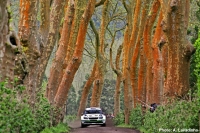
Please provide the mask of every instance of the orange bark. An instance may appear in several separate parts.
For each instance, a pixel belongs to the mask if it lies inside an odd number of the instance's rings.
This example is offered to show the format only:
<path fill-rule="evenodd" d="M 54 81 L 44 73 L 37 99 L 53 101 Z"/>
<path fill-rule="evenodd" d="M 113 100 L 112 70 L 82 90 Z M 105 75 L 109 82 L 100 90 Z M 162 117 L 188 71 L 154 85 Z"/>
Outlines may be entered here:
<path fill-rule="evenodd" d="M 30 11 L 30 6 L 31 2 L 23 0 L 20 0 L 20 15 L 19 30 L 19 37 L 24 40 L 27 40 L 29 38 L 30 32 L 30 26 L 29 21 L 30 13 L 29 15 Z"/>
<path fill-rule="evenodd" d="M 41 21 L 40 32 L 42 36 L 44 39 L 45 41 L 46 39 L 48 34 L 50 22 L 50 0 L 40 0 L 41 9 L 40 7 L 41 12 L 40 10 L 41 14 L 40 13 L 41 17 Z"/>
<path fill-rule="evenodd" d="M 110 53 L 110 64 L 112 69 L 115 73 L 117 76 L 116 85 L 114 97 L 114 116 L 116 116 L 120 111 L 120 83 L 121 85 L 122 74 L 120 68 L 119 61 L 120 63 L 120 58 L 123 46 L 122 48 L 122 45 L 120 45 L 117 51 L 116 59 L 115 64 L 116 62 L 115 68 L 112 62 L 112 46 L 111 44 Z"/>
<path fill-rule="evenodd" d="M 153 4 L 150 13 L 151 11 L 151 13 L 148 19 L 147 18 L 147 23 L 145 27 L 144 36 L 144 50 L 146 57 L 148 61 L 146 73 L 147 74 L 146 79 L 147 77 L 146 82 L 146 101 L 147 103 L 151 103 L 152 101 L 152 96 L 153 80 L 153 76 L 152 72 L 153 60 L 152 49 L 151 44 L 152 46 L 152 41 L 151 36 L 152 38 L 152 33 L 153 25 L 156 19 L 160 6 L 160 2 L 157 0 L 155 0 Z"/>
<path fill-rule="evenodd" d="M 137 82 L 138 84 L 138 79 L 136 73 L 137 67 L 138 57 L 140 49 L 139 49 L 140 47 L 142 35 L 144 30 L 144 26 L 145 24 L 148 11 L 149 2 L 151 1 L 144 1 L 146 2 L 142 9 L 142 15 L 140 21 L 138 36 L 137 35 L 136 43 L 133 53 L 131 60 L 131 71 L 130 76 L 131 78 L 132 92 L 134 103 L 133 107 L 136 107 L 136 105 L 138 102 L 137 98 L 141 99 L 139 98 L 142 98 L 137 96 L 142 94 L 138 94 L 142 92 L 140 91 L 138 91 Z"/>
<path fill-rule="evenodd" d="M 84 47 L 84 41 L 86 36 L 87 28 L 89 21 L 94 11 L 95 4 L 95 0 L 89 0 L 87 7 L 82 17 L 78 34 L 78 37 L 76 42 L 76 46 L 75 50 L 73 54 L 73 58 L 71 59 L 69 64 L 67 67 L 66 71 L 63 76 L 62 80 L 58 88 L 58 90 L 54 99 L 55 103 L 55 107 L 60 108 L 62 108 L 66 101 L 68 92 L 72 83 L 73 80 L 76 72 L 78 69 L 80 65 L 82 60 L 82 56 Z"/>
<path fill-rule="evenodd" d="M 161 103 L 161 90 L 163 86 L 163 79 L 162 74 L 163 76 L 162 65 L 162 59 L 161 52 L 158 46 L 159 43 L 161 39 L 162 33 L 161 24 L 162 18 L 163 20 L 163 15 L 161 11 L 160 14 L 157 25 L 153 40 L 152 49 L 153 47 L 153 86 L 152 90 L 153 94 L 152 97 L 152 101 L 155 103 L 159 103 L 157 104 Z"/>
<path fill-rule="evenodd" d="M 143 101 L 145 104 L 146 102 L 146 68 L 147 62 L 146 64 L 146 59 L 143 47 L 143 45 L 140 50 L 140 66 L 138 72 L 138 89 L 137 102 L 141 103 L 139 102 Z"/>
<path fill-rule="evenodd" d="M 108 8 L 109 0 L 106 0 L 104 3 L 102 12 L 102 16 L 100 30 L 99 36 L 100 42 L 100 48 L 97 44 L 97 51 L 96 49 L 97 59 L 97 68 L 95 81 L 94 86 L 92 93 L 91 103 L 90 104 L 91 106 L 95 106 L 99 107 L 100 105 L 100 100 L 102 92 L 103 86 L 104 78 L 106 67 L 107 61 L 104 54 L 104 49 L 105 41 L 104 43 L 105 37 L 105 32 L 107 27 L 108 21 Z"/>
<path fill-rule="evenodd" d="M 97 63 L 95 62 L 91 73 L 89 78 L 85 84 L 83 89 L 80 102 L 77 116 L 80 117 L 83 112 L 86 106 L 86 104 L 89 92 L 93 82 L 94 82 L 96 69 L 97 65 Z"/>
<path fill-rule="evenodd" d="M 48 81 L 47 88 L 48 98 L 50 103 L 53 103 L 54 99 L 55 96 L 58 88 L 59 82 L 61 79 L 59 81 L 59 75 L 63 74 L 63 71 L 61 70 L 65 69 L 63 67 L 64 58 L 65 59 L 69 41 L 71 28 L 74 15 L 74 1 L 72 0 L 70 0 L 70 3 L 68 8 L 67 9 L 67 13 L 65 15 L 64 21 L 63 28 L 61 36 L 59 43 L 59 46 L 57 51 L 56 52 L 55 58 L 52 64 L 51 70 L 50 72 L 50 76 Z"/>
<path fill-rule="evenodd" d="M 129 101 L 130 103 L 131 98 L 130 100 L 129 94 L 128 79 L 128 71 L 126 65 L 128 61 L 128 55 L 127 57 L 128 49 L 128 36 L 129 38 L 128 29 L 129 31 L 128 27 L 128 25 L 125 30 L 124 36 L 123 51 L 124 49 L 123 54 L 123 77 L 124 93 L 124 109 L 125 119 L 125 123 L 128 124 L 129 122 L 130 106 Z"/>
<path fill-rule="evenodd" d="M 183 0 L 181 1 L 170 1 L 167 6 L 168 6 L 168 11 L 164 13 L 164 17 L 166 18 L 164 23 L 167 28 L 164 32 L 167 38 L 168 44 L 167 43 L 168 49 L 168 65 L 166 81 L 166 85 L 164 89 L 164 94 L 168 97 L 174 98 L 176 97 L 180 97 L 184 95 L 188 92 L 189 88 L 189 65 L 190 61 L 189 61 L 191 56 L 194 52 L 194 47 L 188 42 L 187 37 L 187 29 L 189 16 L 188 14 L 189 6 L 186 6 L 186 4 L 190 4 L 187 0 Z"/>
<path fill-rule="evenodd" d="M 65 4 L 65 0 L 54 0 L 52 6 L 51 5 L 50 18 L 50 23 L 47 38 L 45 40 L 43 48 L 44 47 L 40 57 L 41 57 L 39 66 L 40 68 L 40 70 L 37 79 L 38 87 L 40 87 L 42 83 L 43 78 L 46 67 L 52 51 L 56 42 L 58 33 L 59 33 L 59 27 L 64 9 Z"/>

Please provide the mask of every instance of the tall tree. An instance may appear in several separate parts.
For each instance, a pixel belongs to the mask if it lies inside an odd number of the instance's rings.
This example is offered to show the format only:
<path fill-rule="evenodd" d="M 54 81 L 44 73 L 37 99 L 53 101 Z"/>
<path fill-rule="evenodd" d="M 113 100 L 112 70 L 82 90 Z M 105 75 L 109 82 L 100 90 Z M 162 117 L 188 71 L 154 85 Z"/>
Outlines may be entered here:
<path fill-rule="evenodd" d="M 15 59 L 15 55 L 16 57 L 17 52 L 15 52 L 19 47 L 19 40 L 15 32 L 11 31 L 10 28 L 10 20 L 8 19 L 11 19 L 10 16 L 9 12 L 6 7 L 8 1 L 6 0 L 1 0 L 0 3 L 1 12 L 0 13 L 0 34 L 0 71 L 0 81 L 3 81 L 7 79 L 10 81 L 13 81 L 14 77 Z"/>
<path fill-rule="evenodd" d="M 63 74 L 63 63 L 66 56 L 68 46 L 70 35 L 72 24 L 72 23 L 74 16 L 74 1 L 72 0 L 70 0 L 69 3 L 67 10 L 65 14 L 64 22 L 62 30 L 61 37 L 59 42 L 59 46 L 57 51 L 56 52 L 55 58 L 52 64 L 51 70 L 50 72 L 50 76 L 48 80 L 47 90 L 46 90 L 48 94 L 48 98 L 50 103 L 53 103 L 53 101 L 57 91 L 57 88 L 60 82 L 59 78 L 61 78 L 60 75 Z"/>
<path fill-rule="evenodd" d="M 115 63 L 115 67 L 112 61 L 112 46 L 111 44 L 110 53 L 110 64 L 112 69 L 115 73 L 117 76 L 116 85 L 114 97 L 114 116 L 116 116 L 120 111 L 120 88 L 121 88 L 120 86 L 122 78 L 122 73 L 120 69 L 120 58 L 122 51 L 122 47 L 123 49 L 122 45 L 119 46 L 117 52 Z M 114 41 L 114 38 L 113 39 Z"/>
<path fill-rule="evenodd" d="M 180 1 L 176 0 L 168 0 L 167 3 L 163 3 L 166 1 L 161 1 L 161 5 L 163 13 L 162 29 L 164 33 L 166 39 L 168 51 L 168 64 L 166 81 L 166 85 L 164 88 L 164 95 L 172 98 L 182 96 L 188 92 L 189 88 L 189 73 L 190 59 L 191 55 L 195 52 L 194 48 L 188 40 L 187 37 L 187 30 L 189 18 L 190 1 L 188 0 L 184 0 Z M 167 8 L 163 8 L 167 6 Z"/>
<path fill-rule="evenodd" d="M 144 29 L 146 22 L 147 18 L 147 14 L 149 11 L 149 9 L 150 1 L 145 1 L 143 5 L 142 6 L 141 11 L 142 9 L 141 16 L 139 26 L 138 25 L 139 29 L 138 35 L 137 37 L 135 47 L 133 51 L 133 53 L 131 61 L 131 82 L 133 94 L 134 102 L 134 107 L 136 107 L 136 104 L 140 101 L 138 100 L 142 100 L 142 95 L 143 93 L 141 87 L 144 82 L 140 82 L 141 80 L 141 73 L 139 73 L 142 68 L 143 70 L 142 63 L 142 59 L 140 61 L 140 68 L 137 68 L 138 60 L 139 62 L 139 57 L 142 58 L 141 55 L 142 57 L 142 53 L 140 53 L 141 50 L 141 44 L 143 44 L 142 40 L 143 36 Z M 139 55 L 140 54 L 140 57 Z"/>
<path fill-rule="evenodd" d="M 97 55 L 97 61 L 95 81 L 92 93 L 92 98 L 90 104 L 91 106 L 95 106 L 99 107 L 100 105 L 100 100 L 102 92 L 104 79 L 105 72 L 106 68 L 107 60 L 105 57 L 104 53 L 105 41 L 105 36 L 106 28 L 108 24 L 108 9 L 109 1 L 107 0 L 104 3 L 102 12 L 102 16 L 100 29 L 99 34 L 99 44 L 97 44 L 97 51 L 96 49 Z"/>
<path fill-rule="evenodd" d="M 63 108 L 64 105 L 66 101 L 68 92 L 72 83 L 74 76 L 80 65 L 82 60 L 82 56 L 84 47 L 84 41 L 82 40 L 85 40 L 87 29 L 88 24 L 92 15 L 94 11 L 95 5 L 95 0 L 89 0 L 88 3 L 88 4 L 83 15 L 81 19 L 80 26 L 76 43 L 76 46 L 74 51 L 73 56 L 64 74 L 61 82 L 58 88 L 58 90 L 54 99 L 55 102 L 54 105 L 58 110 L 62 108 Z M 62 119 L 60 116 L 60 112 L 59 112 L 56 117 L 56 123 L 60 121 Z"/>

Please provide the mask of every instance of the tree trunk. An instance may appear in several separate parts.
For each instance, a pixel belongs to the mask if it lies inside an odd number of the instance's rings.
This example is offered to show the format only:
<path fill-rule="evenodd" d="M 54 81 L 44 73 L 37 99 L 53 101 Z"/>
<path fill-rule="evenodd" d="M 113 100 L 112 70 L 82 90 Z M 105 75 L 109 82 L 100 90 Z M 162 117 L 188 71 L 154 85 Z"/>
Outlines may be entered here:
<path fill-rule="evenodd" d="M 110 64 L 113 71 L 114 71 L 117 76 L 116 85 L 114 97 L 114 116 L 116 116 L 119 112 L 120 114 L 120 86 L 122 78 L 122 73 L 120 69 L 120 64 L 119 66 L 120 62 L 120 58 L 123 46 L 122 48 L 122 45 L 120 45 L 117 51 L 116 59 L 115 64 L 116 62 L 115 68 L 112 62 L 112 46 L 111 44 L 110 53 Z"/>
<path fill-rule="evenodd" d="M 181 97 L 187 93 L 189 89 L 189 72 L 190 58 L 191 56 L 194 52 L 195 51 L 193 46 L 188 42 L 187 35 L 187 30 L 189 15 L 189 4 L 190 4 L 189 0 L 183 0 L 179 1 L 175 0 L 169 0 L 168 5 L 167 3 L 168 8 L 167 12 L 164 12 L 163 30 L 167 38 L 168 54 L 168 65 L 167 74 L 166 85 L 164 89 L 164 95 L 171 98 L 180 97 Z"/>
<path fill-rule="evenodd" d="M 84 47 L 84 41 L 86 36 L 87 28 L 89 21 L 94 11 L 95 4 L 95 0 L 89 0 L 87 7 L 82 17 L 78 34 L 78 38 L 77 38 L 75 51 L 74 51 L 72 59 L 70 61 L 69 65 L 68 65 L 61 82 L 58 88 L 58 90 L 54 99 L 55 103 L 54 105 L 57 110 L 62 109 L 66 101 L 68 92 L 70 88 L 76 72 L 81 64 L 83 51 Z M 61 119 L 60 113 L 59 111 L 56 115 L 56 118 L 55 123 L 58 123 Z"/>
<path fill-rule="evenodd" d="M 91 88 L 93 81 L 94 83 L 96 69 L 97 65 L 96 61 L 95 61 L 92 71 L 89 78 L 85 84 L 83 89 L 80 102 L 77 116 L 80 117 L 84 110 L 86 106 L 87 102 L 88 95 Z"/>
<path fill-rule="evenodd" d="M 59 42 L 59 46 L 57 52 L 56 50 L 56 55 L 51 67 L 50 76 L 48 82 L 47 89 L 49 102 L 52 103 L 54 102 L 54 98 L 56 94 L 57 90 L 58 87 L 60 82 L 59 78 L 61 78 L 60 75 L 63 74 L 63 63 L 66 56 L 70 34 L 72 23 L 74 15 L 74 1 L 72 0 L 70 0 L 69 6 L 65 15 L 63 27 L 61 37 Z"/>
<path fill-rule="evenodd" d="M 9 23 L 9 19 L 12 19 L 7 17 L 9 17 L 9 16 L 8 12 L 6 8 L 7 4 L 7 0 L 0 0 L 0 10 L 1 8 L 0 17 L 0 38 L 0 74 L 0 82 L 3 81 L 5 81 L 7 79 L 9 81 L 8 84 L 11 88 L 12 86 L 12 84 L 9 84 L 13 81 L 14 77 L 15 60 L 16 54 L 15 52 L 19 46 L 19 40 L 16 35 L 15 33 L 10 31 Z"/>
<path fill-rule="evenodd" d="M 162 60 L 163 60 L 162 57 L 161 52 L 158 46 L 158 45 L 161 41 L 159 40 L 161 40 L 162 32 L 161 26 L 161 22 L 163 18 L 162 16 L 162 12 L 161 11 L 158 19 L 158 21 L 157 26 L 155 32 L 153 40 L 152 49 L 153 47 L 153 84 L 152 93 L 153 91 L 152 100 L 153 102 L 159 104 L 161 103 L 161 90 L 163 86 L 163 75 L 162 66 L 163 68 L 162 63 L 163 65 Z"/>
<path fill-rule="evenodd" d="M 26 87 L 26 94 L 30 95 L 29 96 L 29 104 L 33 107 L 34 107 L 36 99 L 37 78 L 37 75 L 39 71 L 38 63 L 40 55 L 40 43 L 38 30 L 37 26 L 37 19 L 38 5 L 38 1 L 33 0 L 29 1 L 20 0 L 20 13 L 19 32 L 19 36 L 21 43 L 23 55 L 25 56 L 24 58 L 25 62 L 23 63 L 27 70 L 26 69 L 26 74 L 23 80 L 23 83 Z M 31 15 L 31 20 L 30 18 Z"/>
<path fill-rule="evenodd" d="M 152 96 L 153 80 L 153 75 L 152 70 L 153 62 L 152 45 L 152 34 L 153 26 L 155 22 L 158 12 L 159 14 L 160 2 L 157 0 L 155 0 L 152 6 L 149 17 L 147 20 L 147 21 L 144 32 L 144 50 L 147 60 L 148 64 L 147 65 L 147 70 L 146 75 L 147 73 L 146 79 L 147 77 L 146 82 L 146 102 L 150 104 L 151 102 L 152 104 Z"/>
<path fill-rule="evenodd" d="M 124 109 L 125 119 L 125 123 L 128 124 L 129 122 L 130 106 L 129 106 L 130 104 L 129 103 L 131 99 L 130 100 L 129 93 L 128 78 L 128 71 L 126 65 L 128 61 L 128 57 L 127 55 L 126 57 L 128 48 L 127 45 L 128 47 L 127 43 L 129 34 L 128 33 L 128 27 L 126 27 L 124 35 L 124 39 L 123 48 L 124 52 L 123 50 L 123 73 L 122 71 L 123 75 L 123 79 L 124 91 Z"/>
<path fill-rule="evenodd" d="M 132 55 L 131 64 L 131 74 L 130 72 L 131 79 L 132 91 L 133 95 L 132 93 L 134 100 L 133 98 L 134 102 L 134 105 L 132 106 L 136 107 L 136 105 L 138 102 L 138 95 L 142 95 L 137 93 L 139 93 L 138 90 L 138 80 L 137 67 L 138 67 L 137 65 L 139 57 L 140 46 L 141 44 L 141 39 L 143 34 L 144 28 L 144 24 L 145 26 L 148 11 L 149 7 L 149 2 L 151 1 L 146 1 L 143 3 L 145 3 L 142 8 L 142 15 L 140 19 L 139 30 L 138 34 L 137 39 L 134 40 L 136 40 L 136 44 Z"/>
<path fill-rule="evenodd" d="M 41 54 L 41 59 L 38 61 L 40 61 L 39 68 L 40 72 L 39 70 L 37 81 L 38 85 L 39 88 L 41 86 L 45 70 L 49 59 L 52 51 L 53 49 L 58 36 L 59 31 L 59 27 L 61 20 L 62 19 L 66 0 L 54 0 L 52 5 L 51 8 L 52 8 L 50 14 L 50 22 L 49 31 L 47 37 L 48 38 L 42 41 L 46 41 L 44 43 L 44 47 Z"/>
<path fill-rule="evenodd" d="M 100 42 L 100 46 L 97 46 L 97 51 L 96 49 L 97 55 L 97 65 L 95 81 L 94 86 L 92 93 L 92 97 L 91 100 L 90 105 L 96 107 L 100 107 L 100 101 L 103 87 L 105 71 L 106 71 L 106 67 L 107 61 L 104 54 L 105 36 L 106 26 L 107 28 L 108 22 L 108 10 L 109 0 L 106 0 L 104 3 L 102 12 L 102 16 L 100 30 L 99 36 Z"/>

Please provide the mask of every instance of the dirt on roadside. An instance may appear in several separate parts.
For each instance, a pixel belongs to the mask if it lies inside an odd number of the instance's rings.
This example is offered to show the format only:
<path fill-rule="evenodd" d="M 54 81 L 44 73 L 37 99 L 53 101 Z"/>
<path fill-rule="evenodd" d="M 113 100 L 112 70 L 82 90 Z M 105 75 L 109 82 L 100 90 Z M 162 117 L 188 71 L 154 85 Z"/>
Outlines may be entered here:
<path fill-rule="evenodd" d="M 128 128 L 125 128 L 115 127 L 112 119 L 107 119 L 106 123 L 106 127 L 103 127 L 99 125 L 91 125 L 84 128 L 81 128 L 81 121 L 79 120 L 75 120 L 75 121 L 68 124 L 71 128 L 71 129 L 70 133 L 141 133 L 137 130 L 132 129 Z"/>

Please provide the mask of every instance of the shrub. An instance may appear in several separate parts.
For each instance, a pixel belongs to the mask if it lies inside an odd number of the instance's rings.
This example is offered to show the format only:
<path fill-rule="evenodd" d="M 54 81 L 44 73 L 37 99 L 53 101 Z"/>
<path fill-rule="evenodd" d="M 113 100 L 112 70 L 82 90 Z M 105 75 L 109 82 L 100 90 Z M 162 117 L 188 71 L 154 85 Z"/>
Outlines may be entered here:
<path fill-rule="evenodd" d="M 7 83 L 5 82 L 0 82 L 0 124 L 0 132 L 17 132 L 24 133 L 33 131 L 34 129 L 33 124 L 34 126 L 34 116 L 32 113 L 31 109 L 30 109 L 28 104 L 27 104 L 25 99 L 18 99 L 17 95 L 23 91 L 24 89 L 24 87 L 23 86 L 19 86 L 13 89 L 6 87 Z"/>
<path fill-rule="evenodd" d="M 65 133 L 63 132 L 67 133 L 68 132 L 70 128 L 65 124 L 61 123 L 62 124 L 59 124 L 55 127 L 46 128 L 40 133 Z"/>
<path fill-rule="evenodd" d="M 142 126 L 143 122 L 143 118 L 142 109 L 139 105 L 137 107 L 131 110 L 130 117 L 130 123 L 134 128 L 138 129 Z"/>
<path fill-rule="evenodd" d="M 21 95 L 23 91 L 25 88 L 24 87 L 20 85 L 13 88 L 11 88 L 7 87 L 7 82 L 0 82 L 0 132 L 4 132 L 6 133 L 8 132 L 13 133 L 17 132 L 24 133 L 30 132 L 30 133 L 34 132 L 38 132 L 42 130 L 50 125 L 50 106 L 46 98 L 44 98 L 42 94 L 38 94 L 37 97 L 37 101 L 34 107 L 30 107 L 28 103 L 27 104 L 27 99 L 25 95 Z"/>
<path fill-rule="evenodd" d="M 124 122 L 125 117 L 124 119 L 124 114 L 125 113 L 121 112 L 117 114 L 114 119 L 114 123 L 115 125 L 119 125 L 124 124 L 125 120 Z"/>
<path fill-rule="evenodd" d="M 198 113 L 200 105 L 200 98 L 195 98 L 192 102 L 181 100 L 182 101 L 177 101 L 171 104 L 164 106 L 162 106 L 158 107 L 154 113 L 149 112 L 146 112 L 144 120 L 144 124 L 142 128 L 140 128 L 141 131 L 147 133 L 155 132 L 159 132 L 159 129 L 169 129 L 175 132 L 178 132 L 178 129 L 199 129 L 198 119 Z"/>

